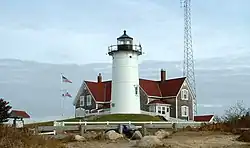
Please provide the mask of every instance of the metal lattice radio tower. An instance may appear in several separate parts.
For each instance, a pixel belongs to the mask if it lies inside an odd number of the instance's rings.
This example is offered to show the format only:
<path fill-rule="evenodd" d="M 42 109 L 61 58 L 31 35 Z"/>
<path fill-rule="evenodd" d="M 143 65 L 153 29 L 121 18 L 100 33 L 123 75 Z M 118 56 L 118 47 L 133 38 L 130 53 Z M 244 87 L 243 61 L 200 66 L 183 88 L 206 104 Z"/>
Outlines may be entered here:
<path fill-rule="evenodd" d="M 192 42 L 191 23 L 191 0 L 181 0 L 181 6 L 184 7 L 184 55 L 183 72 L 183 76 L 187 77 L 188 82 L 194 94 L 194 114 L 197 114 L 197 108 L 196 89 L 195 77 L 194 66 L 194 62 L 193 55 Z"/>

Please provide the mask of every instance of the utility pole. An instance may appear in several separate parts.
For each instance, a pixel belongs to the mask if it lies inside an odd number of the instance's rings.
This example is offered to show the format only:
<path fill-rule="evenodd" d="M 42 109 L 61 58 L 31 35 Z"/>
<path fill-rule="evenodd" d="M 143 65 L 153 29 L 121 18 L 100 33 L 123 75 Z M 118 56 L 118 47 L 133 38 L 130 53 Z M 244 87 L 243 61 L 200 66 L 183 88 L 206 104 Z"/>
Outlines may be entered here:
<path fill-rule="evenodd" d="M 184 9 L 184 53 L 183 72 L 183 76 L 185 76 L 186 77 L 194 95 L 193 101 L 194 107 L 194 114 L 197 114 L 197 108 L 196 89 L 195 75 L 194 68 L 194 62 L 193 55 L 192 42 L 191 23 L 191 0 L 181 0 L 181 5 Z"/>

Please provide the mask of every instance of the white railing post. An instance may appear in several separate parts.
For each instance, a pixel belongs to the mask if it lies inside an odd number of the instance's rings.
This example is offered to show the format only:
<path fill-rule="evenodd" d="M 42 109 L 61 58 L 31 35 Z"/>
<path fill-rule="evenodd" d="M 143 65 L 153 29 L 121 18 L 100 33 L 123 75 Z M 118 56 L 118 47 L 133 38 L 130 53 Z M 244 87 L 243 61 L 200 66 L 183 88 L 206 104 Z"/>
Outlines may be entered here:
<path fill-rule="evenodd" d="M 107 121 L 106 124 L 109 125 L 109 121 Z"/>
<path fill-rule="evenodd" d="M 129 121 L 128 123 L 130 126 L 131 122 L 131 121 Z"/>
<path fill-rule="evenodd" d="M 55 119 L 54 124 L 54 126 L 57 126 L 57 121 Z"/>

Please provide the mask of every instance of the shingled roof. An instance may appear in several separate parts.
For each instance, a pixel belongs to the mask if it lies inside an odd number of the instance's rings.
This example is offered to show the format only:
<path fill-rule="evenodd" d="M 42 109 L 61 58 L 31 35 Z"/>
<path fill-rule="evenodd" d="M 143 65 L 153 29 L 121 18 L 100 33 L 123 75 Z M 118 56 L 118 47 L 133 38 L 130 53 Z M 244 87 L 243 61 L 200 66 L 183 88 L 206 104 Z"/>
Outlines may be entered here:
<path fill-rule="evenodd" d="M 180 89 L 185 79 L 185 77 L 181 77 L 181 78 L 170 79 L 163 81 L 157 81 L 144 79 L 140 79 L 139 82 L 140 86 L 145 92 L 148 96 L 163 97 L 173 96 L 177 96 L 178 92 Z M 109 102 L 111 99 L 111 89 L 112 81 L 106 81 L 98 83 L 99 82 L 84 81 L 93 96 L 97 102 Z"/>

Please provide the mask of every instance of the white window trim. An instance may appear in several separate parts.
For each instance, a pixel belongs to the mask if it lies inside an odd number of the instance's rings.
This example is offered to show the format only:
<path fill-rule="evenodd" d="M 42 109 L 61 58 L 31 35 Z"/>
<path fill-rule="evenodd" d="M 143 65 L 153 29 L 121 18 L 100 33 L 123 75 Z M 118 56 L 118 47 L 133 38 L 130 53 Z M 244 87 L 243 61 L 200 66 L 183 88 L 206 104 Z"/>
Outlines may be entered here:
<path fill-rule="evenodd" d="M 181 100 L 188 100 L 189 98 L 189 93 L 188 89 L 182 89 L 181 92 Z M 185 99 L 184 96 L 185 92 L 187 97 Z"/>
<path fill-rule="evenodd" d="M 181 116 L 184 117 L 188 117 L 189 115 L 189 107 L 187 106 L 181 106 Z M 188 111 L 187 112 L 187 115 L 184 114 L 184 110 Z"/>
<path fill-rule="evenodd" d="M 92 104 L 92 99 L 91 95 L 87 95 L 86 98 L 86 104 L 87 106 L 91 106 Z"/>
<path fill-rule="evenodd" d="M 156 107 L 155 112 L 158 114 L 165 115 L 169 112 L 167 112 L 167 108 L 169 108 L 169 106 L 161 105 L 156 105 Z M 165 113 L 164 114 L 161 112 L 165 111 Z M 159 112 L 160 110 L 160 114 Z"/>
<path fill-rule="evenodd" d="M 80 96 L 80 103 L 79 103 L 81 108 L 82 107 L 85 105 L 84 102 L 85 104 L 84 100 L 85 102 L 85 97 L 84 96 Z"/>

